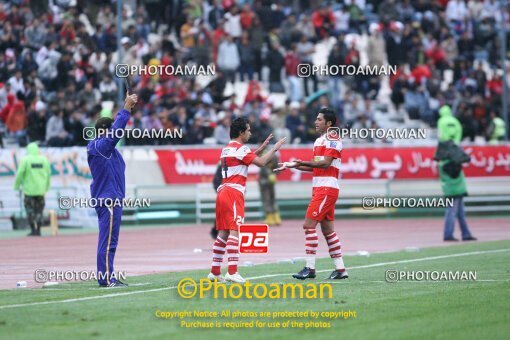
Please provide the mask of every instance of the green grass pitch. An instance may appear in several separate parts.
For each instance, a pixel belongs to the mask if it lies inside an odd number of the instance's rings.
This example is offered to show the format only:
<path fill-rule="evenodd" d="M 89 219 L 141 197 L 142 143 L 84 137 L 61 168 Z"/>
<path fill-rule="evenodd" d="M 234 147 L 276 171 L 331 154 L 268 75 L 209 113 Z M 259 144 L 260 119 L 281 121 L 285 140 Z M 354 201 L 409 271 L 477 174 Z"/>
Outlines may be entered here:
<path fill-rule="evenodd" d="M 207 270 L 151 275 L 128 278 L 129 288 L 98 289 L 94 282 L 65 284 L 43 289 L 0 290 L 0 338 L 11 339 L 90 338 L 119 338 L 123 339 L 154 338 L 204 339 L 208 338 L 233 339 L 293 339 L 297 338 L 318 339 L 350 338 L 359 339 L 408 339 L 412 338 L 429 339 L 433 338 L 456 339 L 507 339 L 510 332 L 510 240 L 497 242 L 475 243 L 424 249 L 418 252 L 401 252 L 372 254 L 368 257 L 346 256 L 345 261 L 349 269 L 350 279 L 333 283 L 333 298 L 309 300 L 305 299 L 253 300 L 213 299 L 209 293 L 203 298 L 182 299 L 175 288 L 180 279 L 187 277 L 198 279 L 205 277 Z M 162 319 L 155 316 L 155 311 L 247 311 L 266 312 L 289 311 L 356 311 L 356 318 L 329 320 L 331 328 L 300 329 L 296 328 L 208 329 L 181 328 L 179 319 Z M 413 271 L 477 271 L 477 281 L 403 282 L 385 283 L 385 271 L 390 269 Z M 289 275 L 303 267 L 303 261 L 292 264 L 274 264 L 240 268 L 240 272 L 253 283 L 299 283 Z M 330 259 L 320 259 L 317 263 L 318 276 L 316 280 L 303 282 L 325 282 L 332 265 Z M 219 321 L 226 320 L 187 318 L 188 321 Z M 285 318 L 278 320 L 308 321 L 300 319 Z M 254 320 L 247 318 L 233 320 L 247 322 Z M 277 320 L 259 318 L 260 321 L 273 322 Z"/>

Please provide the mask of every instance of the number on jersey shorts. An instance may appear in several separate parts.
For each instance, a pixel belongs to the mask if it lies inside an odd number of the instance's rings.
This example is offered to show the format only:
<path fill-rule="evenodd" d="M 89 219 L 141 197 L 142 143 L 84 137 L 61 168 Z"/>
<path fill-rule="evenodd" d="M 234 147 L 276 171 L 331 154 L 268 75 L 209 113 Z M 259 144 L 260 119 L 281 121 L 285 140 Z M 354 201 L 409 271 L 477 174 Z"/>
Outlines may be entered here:
<path fill-rule="evenodd" d="M 240 253 L 268 253 L 269 230 L 269 226 L 266 224 L 242 224 L 239 228 L 239 249 Z"/>
<path fill-rule="evenodd" d="M 228 187 L 223 187 L 218 193 L 216 201 L 216 230 L 238 230 L 239 226 L 244 223 L 245 205 L 243 193 L 236 189 Z"/>

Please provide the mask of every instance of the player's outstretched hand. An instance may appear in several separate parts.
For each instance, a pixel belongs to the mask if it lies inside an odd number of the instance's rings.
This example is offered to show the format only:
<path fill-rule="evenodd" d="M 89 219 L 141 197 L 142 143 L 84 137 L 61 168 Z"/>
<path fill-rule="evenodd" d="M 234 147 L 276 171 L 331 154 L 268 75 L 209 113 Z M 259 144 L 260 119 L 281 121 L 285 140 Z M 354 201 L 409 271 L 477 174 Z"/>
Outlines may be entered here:
<path fill-rule="evenodd" d="M 132 109 L 136 104 L 138 100 L 138 96 L 135 94 L 129 95 L 129 94 L 126 90 L 126 96 L 124 108 L 125 109 L 129 111 L 133 110 Z"/>
<path fill-rule="evenodd" d="M 273 171 L 275 172 L 279 172 L 287 169 L 294 168 L 295 168 L 299 166 L 299 164 L 293 161 L 294 162 L 288 162 L 278 163 L 278 168 Z"/>
<path fill-rule="evenodd" d="M 276 143 L 274 147 L 275 150 L 279 150 L 281 147 L 285 142 L 287 138 L 285 137 L 283 138 Z"/>
<path fill-rule="evenodd" d="M 267 148 L 267 146 L 273 137 L 273 134 L 271 133 L 262 144 L 261 147 L 262 148 L 264 149 L 266 146 Z"/>

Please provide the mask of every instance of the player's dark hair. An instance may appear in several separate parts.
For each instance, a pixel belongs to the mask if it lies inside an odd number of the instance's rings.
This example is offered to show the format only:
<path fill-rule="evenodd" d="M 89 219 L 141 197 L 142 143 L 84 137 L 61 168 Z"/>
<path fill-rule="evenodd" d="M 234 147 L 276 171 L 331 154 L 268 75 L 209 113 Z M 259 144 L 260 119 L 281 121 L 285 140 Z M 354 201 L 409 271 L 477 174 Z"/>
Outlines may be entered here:
<path fill-rule="evenodd" d="M 318 112 L 318 113 L 322 113 L 324 118 L 327 124 L 328 121 L 331 122 L 331 126 L 335 126 L 336 124 L 336 116 L 334 112 L 330 109 L 326 107 L 322 107 Z"/>
<path fill-rule="evenodd" d="M 95 126 L 96 134 L 98 134 L 100 129 L 110 129 L 113 123 L 113 119 L 108 117 L 101 117 L 96 121 Z"/>
<path fill-rule="evenodd" d="M 239 137 L 241 133 L 245 132 L 247 130 L 247 126 L 249 123 L 248 119 L 244 117 L 238 117 L 232 121 L 230 129 L 230 138 L 233 139 Z"/>

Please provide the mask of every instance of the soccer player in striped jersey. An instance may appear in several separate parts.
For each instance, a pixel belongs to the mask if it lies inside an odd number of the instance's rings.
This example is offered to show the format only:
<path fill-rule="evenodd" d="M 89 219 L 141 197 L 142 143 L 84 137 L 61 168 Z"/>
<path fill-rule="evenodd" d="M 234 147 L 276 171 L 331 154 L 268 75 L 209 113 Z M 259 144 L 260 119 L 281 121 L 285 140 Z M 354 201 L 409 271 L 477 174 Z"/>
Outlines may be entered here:
<path fill-rule="evenodd" d="M 237 271 L 237 267 L 239 259 L 239 237 L 238 228 L 244 221 L 244 196 L 249 165 L 254 164 L 260 167 L 264 166 L 273 158 L 276 151 L 280 148 L 285 141 L 285 137 L 277 142 L 271 150 L 260 157 L 259 156 L 267 146 L 272 138 L 272 133 L 257 150 L 251 151 L 249 147 L 245 145 L 251 137 L 251 130 L 248 120 L 243 117 L 233 120 L 230 129 L 230 136 L 231 140 L 221 153 L 222 173 L 223 180 L 219 188 L 216 203 L 216 227 L 219 233 L 213 246 L 213 258 L 211 270 L 207 277 L 212 281 L 216 280 L 220 282 L 227 281 L 242 283 L 246 282 Z M 221 275 L 221 264 L 226 251 L 228 259 L 228 272 L 223 279 Z"/>
<path fill-rule="evenodd" d="M 328 245 L 330 255 L 335 265 L 335 270 L 330 274 L 329 279 L 344 279 L 349 277 L 342 258 L 341 244 L 334 228 L 335 205 L 339 194 L 339 184 L 342 144 L 338 129 L 334 128 L 336 121 L 336 117 L 333 111 L 327 108 L 320 108 L 315 123 L 316 130 L 321 136 L 315 140 L 313 151 L 314 160 L 308 161 L 297 160 L 289 163 L 284 163 L 280 170 L 287 168 L 295 168 L 299 170 L 313 172 L 313 181 L 312 198 L 307 209 L 305 222 L 303 226 L 305 234 L 306 266 L 298 273 L 293 275 L 294 278 L 303 280 L 309 278 L 315 278 L 315 259 L 318 243 L 318 238 L 316 227 L 320 222 L 322 232 Z"/>

